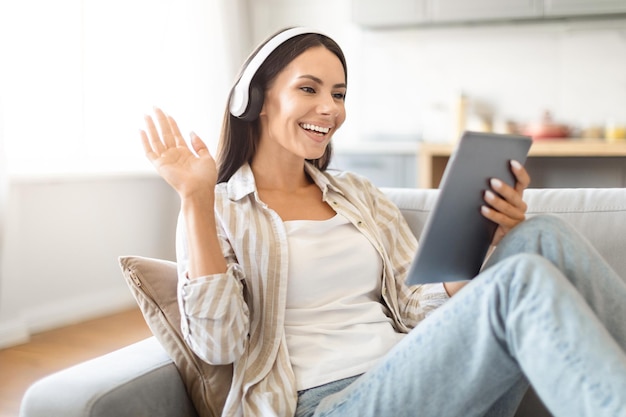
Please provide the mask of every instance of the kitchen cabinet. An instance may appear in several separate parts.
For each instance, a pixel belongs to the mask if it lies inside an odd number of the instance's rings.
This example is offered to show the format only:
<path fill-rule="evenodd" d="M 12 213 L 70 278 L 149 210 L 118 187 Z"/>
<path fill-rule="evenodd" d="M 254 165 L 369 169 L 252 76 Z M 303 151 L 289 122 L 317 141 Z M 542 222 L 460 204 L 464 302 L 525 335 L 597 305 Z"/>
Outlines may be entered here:
<path fill-rule="evenodd" d="M 557 16 L 586 15 L 593 15 L 619 13 L 626 13 L 626 0 L 596 0 L 592 1 L 586 0 L 545 0 L 545 16 Z"/>
<path fill-rule="evenodd" d="M 406 26 L 423 23 L 427 22 L 427 15 L 426 2 L 430 0 L 393 0 L 393 3 L 389 3 L 381 4 L 381 0 L 352 0 L 352 17 L 354 21 L 363 26 L 377 27 L 392 26 Z"/>
<path fill-rule="evenodd" d="M 385 2 L 377 0 L 352 0 L 352 18 L 355 23 L 364 27 L 375 28 L 389 28 L 407 26 L 429 26 L 445 24 L 482 23 L 502 21 L 537 21 L 559 18 L 589 18 L 601 16 L 609 17 L 614 16 L 626 16 L 626 0 L 485 0 L 396 0 Z"/>
<path fill-rule="evenodd" d="M 493 20 L 541 17 L 542 13 L 542 7 L 541 0 L 508 0 L 504 2 L 500 0 L 437 0 L 430 2 L 430 17 L 433 22 L 457 22 L 483 20 Z"/>

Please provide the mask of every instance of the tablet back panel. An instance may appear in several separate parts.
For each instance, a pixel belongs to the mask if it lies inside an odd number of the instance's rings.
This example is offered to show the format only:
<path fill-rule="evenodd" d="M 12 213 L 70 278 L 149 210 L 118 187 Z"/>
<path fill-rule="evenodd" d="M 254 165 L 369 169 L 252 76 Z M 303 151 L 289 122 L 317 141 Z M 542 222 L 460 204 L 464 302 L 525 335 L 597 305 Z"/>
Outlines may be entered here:
<path fill-rule="evenodd" d="M 525 136 L 492 134 L 488 133 L 465 132 L 447 165 L 441 181 L 440 194 L 421 236 L 418 252 L 407 277 L 407 284 L 429 283 L 466 280 L 471 279 L 478 274 L 493 238 L 497 225 L 482 216 L 480 209 L 484 202 L 483 196 L 485 191 L 490 189 L 489 182 L 490 178 L 497 178 L 511 185 L 514 185 L 514 177 L 510 168 L 510 160 L 516 160 L 524 165 L 532 140 Z"/>

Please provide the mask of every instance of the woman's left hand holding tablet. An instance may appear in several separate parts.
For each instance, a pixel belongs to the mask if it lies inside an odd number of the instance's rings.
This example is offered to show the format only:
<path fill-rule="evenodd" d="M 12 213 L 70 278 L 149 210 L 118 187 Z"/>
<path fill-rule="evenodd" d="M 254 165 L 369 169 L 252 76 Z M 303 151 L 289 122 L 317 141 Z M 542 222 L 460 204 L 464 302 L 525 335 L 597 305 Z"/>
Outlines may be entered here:
<path fill-rule="evenodd" d="M 155 108 L 156 123 L 152 116 L 145 115 L 146 129 L 140 131 L 141 138 L 146 155 L 158 172 L 176 191 L 182 199 L 195 197 L 199 195 L 212 196 L 217 179 L 217 173 L 216 164 L 205 143 L 195 134 L 191 132 L 191 149 L 186 143 L 174 119 L 159 108 Z"/>
<path fill-rule="evenodd" d="M 523 165 L 516 161 L 511 161 L 511 169 L 517 181 L 513 188 L 497 178 L 490 181 L 491 189 L 485 192 L 484 199 L 486 203 L 481 209 L 483 216 L 498 224 L 492 244 L 497 245 L 500 240 L 515 226 L 525 220 L 527 206 L 523 198 L 523 191 L 527 188 L 530 183 L 530 177 Z"/>

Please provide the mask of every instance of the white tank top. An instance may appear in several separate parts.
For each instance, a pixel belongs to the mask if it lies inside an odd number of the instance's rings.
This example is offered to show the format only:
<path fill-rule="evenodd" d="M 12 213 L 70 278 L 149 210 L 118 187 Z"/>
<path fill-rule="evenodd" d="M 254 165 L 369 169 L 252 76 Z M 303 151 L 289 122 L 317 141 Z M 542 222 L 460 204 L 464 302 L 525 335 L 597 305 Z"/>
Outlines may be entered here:
<path fill-rule="evenodd" d="M 383 355 L 404 336 L 394 330 L 391 319 L 385 314 L 386 308 L 380 303 L 381 293 L 382 261 L 376 250 L 364 235 L 344 217 L 339 214 L 329 220 L 321 221 L 298 220 L 285 222 L 289 247 L 289 275 L 285 324 L 286 340 L 298 390 L 310 388 L 365 372 Z"/>

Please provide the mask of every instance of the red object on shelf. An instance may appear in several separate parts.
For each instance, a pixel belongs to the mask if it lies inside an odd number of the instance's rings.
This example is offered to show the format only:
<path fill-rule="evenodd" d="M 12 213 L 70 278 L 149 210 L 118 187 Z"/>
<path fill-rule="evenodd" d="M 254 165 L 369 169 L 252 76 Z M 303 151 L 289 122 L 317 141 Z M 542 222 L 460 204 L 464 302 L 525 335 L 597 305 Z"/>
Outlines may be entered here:
<path fill-rule="evenodd" d="M 523 135 L 531 136 L 533 140 L 550 139 L 564 139 L 570 136 L 570 128 L 566 125 L 554 123 L 550 113 L 546 111 L 543 116 L 542 121 L 539 123 L 527 125 L 522 131 Z"/>

